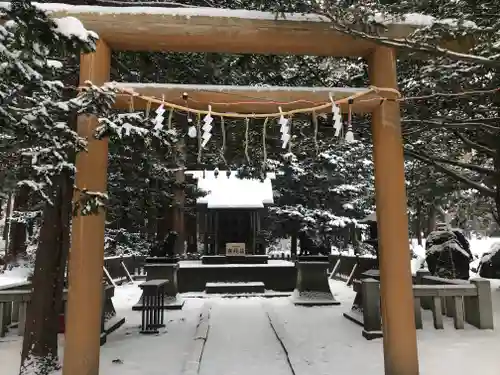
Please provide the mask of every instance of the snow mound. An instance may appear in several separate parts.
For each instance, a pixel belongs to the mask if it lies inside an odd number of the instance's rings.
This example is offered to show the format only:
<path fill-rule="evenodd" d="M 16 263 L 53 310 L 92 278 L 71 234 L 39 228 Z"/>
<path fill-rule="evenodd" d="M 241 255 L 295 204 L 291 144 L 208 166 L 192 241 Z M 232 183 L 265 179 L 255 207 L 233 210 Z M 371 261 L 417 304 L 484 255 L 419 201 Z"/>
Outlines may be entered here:
<path fill-rule="evenodd" d="M 57 26 L 56 29 L 57 32 L 69 38 L 75 37 L 85 42 L 89 41 L 90 36 L 95 39 L 99 39 L 98 38 L 97 34 L 91 31 L 89 31 L 85 28 L 80 20 L 71 16 L 67 16 L 69 17 L 57 18 L 53 20 Z"/>

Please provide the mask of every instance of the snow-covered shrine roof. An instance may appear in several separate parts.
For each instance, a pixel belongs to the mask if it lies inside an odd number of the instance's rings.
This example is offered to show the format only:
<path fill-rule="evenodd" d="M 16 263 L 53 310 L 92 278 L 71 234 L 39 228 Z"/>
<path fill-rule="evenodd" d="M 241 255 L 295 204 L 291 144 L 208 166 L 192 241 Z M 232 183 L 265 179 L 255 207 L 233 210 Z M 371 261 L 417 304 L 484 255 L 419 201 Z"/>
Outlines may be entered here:
<path fill-rule="evenodd" d="M 220 171 L 216 177 L 214 171 L 186 171 L 186 174 L 192 176 L 197 180 L 198 188 L 210 192 L 205 196 L 197 199 L 197 204 L 206 204 L 208 209 L 218 209 L 241 208 L 254 209 L 263 208 L 266 204 L 274 204 L 272 184 L 272 180 L 276 177 L 272 173 L 268 173 L 267 178 L 263 181 L 255 179 L 241 179 L 236 176 L 234 171 L 228 178 L 225 171 Z"/>
<path fill-rule="evenodd" d="M 323 17 L 313 14 L 283 14 L 278 17 L 272 12 L 211 8 L 114 7 L 87 6 L 47 3 L 33 3 L 56 18 L 72 16 L 80 20 L 87 29 L 95 32 L 115 50 L 240 53 L 345 56 L 368 56 L 375 47 L 374 42 L 341 34 L 332 29 L 330 22 Z M 402 20 L 386 19 L 381 16 L 379 21 L 385 24 L 387 28 L 381 35 L 396 38 L 403 38 L 410 35 L 417 27 L 432 24 L 432 17 L 412 14 Z M 0 3 L 2 7 L 9 3 Z"/>
<path fill-rule="evenodd" d="M 334 87 L 288 87 L 266 86 L 235 86 L 213 85 L 168 84 L 146 83 L 122 83 L 114 83 L 115 87 L 132 92 L 144 97 L 162 98 L 167 102 L 183 106 L 187 103 L 183 98 L 184 93 L 188 93 L 188 106 L 193 109 L 206 110 L 209 104 L 214 111 L 223 112 L 255 114 L 277 112 L 279 106 L 284 111 L 309 108 L 327 103 L 332 99 L 337 100 L 345 99 L 356 94 L 356 99 L 352 105 L 352 112 L 361 114 L 372 113 L 374 109 L 380 105 L 380 100 L 385 97 L 395 97 L 393 92 L 382 89 L 376 92 L 368 88 Z M 131 96 L 119 94 L 116 98 L 115 107 L 121 109 L 130 109 Z M 134 96 L 132 105 L 135 109 L 146 109 L 148 101 L 138 96 Z M 344 114 L 348 112 L 348 105 L 345 101 L 339 105 Z M 331 112 L 331 106 L 315 112 Z"/>

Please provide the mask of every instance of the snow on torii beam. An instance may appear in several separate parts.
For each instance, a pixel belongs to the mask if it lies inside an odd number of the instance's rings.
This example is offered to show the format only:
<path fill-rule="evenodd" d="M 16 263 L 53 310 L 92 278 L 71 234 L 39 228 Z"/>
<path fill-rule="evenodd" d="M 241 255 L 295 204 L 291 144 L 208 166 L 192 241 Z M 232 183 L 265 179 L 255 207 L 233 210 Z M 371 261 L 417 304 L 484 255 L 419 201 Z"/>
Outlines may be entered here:
<path fill-rule="evenodd" d="M 279 111 L 278 106 L 284 111 L 299 109 L 306 109 L 330 102 L 330 95 L 335 100 L 341 100 L 356 95 L 352 108 L 353 113 L 363 114 L 372 113 L 375 108 L 379 106 L 383 98 L 396 98 L 396 92 L 384 90 L 376 92 L 366 88 L 292 87 L 246 86 L 202 85 L 139 83 L 114 83 L 115 87 L 136 93 L 142 96 L 152 97 L 182 106 L 186 105 L 183 94 L 188 93 L 187 106 L 192 109 L 207 110 L 209 104 L 213 111 L 225 113 L 255 114 L 270 113 L 275 113 Z M 148 101 L 138 97 L 133 97 L 129 95 L 119 94 L 116 99 L 115 108 L 128 110 L 131 106 L 135 109 L 147 109 Z M 348 113 L 348 105 L 344 103 L 339 105 L 344 113 Z M 331 106 L 315 113 L 331 112 Z M 153 103 L 150 108 L 158 106 Z"/>
<path fill-rule="evenodd" d="M 112 50 L 239 53 L 307 55 L 344 57 L 367 57 L 377 47 L 377 43 L 342 34 L 332 29 L 330 21 L 315 14 L 285 14 L 278 17 L 273 13 L 257 11 L 205 8 L 111 7 L 85 6 L 76 5 L 35 3 L 40 8 L 56 17 L 72 16 L 78 18 L 88 30 L 96 32 L 109 46 Z M 395 38 L 404 38 L 411 34 L 417 27 L 428 25 L 432 19 L 427 16 L 413 17 L 409 20 L 384 22 L 386 29 L 380 36 Z"/>

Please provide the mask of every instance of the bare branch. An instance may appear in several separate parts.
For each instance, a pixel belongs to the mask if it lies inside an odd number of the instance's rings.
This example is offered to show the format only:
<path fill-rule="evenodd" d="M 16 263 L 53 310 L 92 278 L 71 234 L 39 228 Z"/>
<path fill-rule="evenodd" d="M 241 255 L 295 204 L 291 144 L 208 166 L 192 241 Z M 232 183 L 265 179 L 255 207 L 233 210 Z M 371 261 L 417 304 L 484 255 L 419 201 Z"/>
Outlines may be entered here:
<path fill-rule="evenodd" d="M 465 145 L 478 151 L 484 153 L 490 157 L 495 157 L 496 153 L 493 149 L 487 147 L 471 140 L 456 130 L 455 132 L 453 132 Z"/>
<path fill-rule="evenodd" d="M 436 128 L 454 128 L 458 129 L 471 128 L 481 128 L 487 131 L 491 131 L 496 132 L 500 131 L 500 127 L 489 125 L 478 121 L 484 121 L 481 119 L 476 120 L 472 119 L 468 121 L 442 120 L 432 120 L 410 119 L 403 119 L 402 122 L 404 124 L 416 124 L 428 126 Z"/>
<path fill-rule="evenodd" d="M 404 153 L 408 156 L 418 160 L 426 164 L 434 166 L 438 170 L 443 173 L 456 180 L 464 183 L 472 188 L 477 190 L 481 193 L 489 197 L 495 197 L 496 191 L 480 183 L 474 181 L 442 165 L 438 162 L 430 158 L 405 148 Z"/>
<path fill-rule="evenodd" d="M 500 60 L 495 60 L 485 57 L 469 54 L 457 52 L 435 45 L 418 41 L 412 41 L 408 39 L 392 38 L 376 35 L 372 35 L 362 31 L 352 28 L 356 25 L 348 25 L 338 22 L 335 17 L 317 7 L 313 10 L 319 15 L 328 18 L 332 23 L 332 28 L 337 31 L 345 35 L 353 36 L 357 38 L 365 39 L 384 46 L 406 50 L 415 53 L 424 53 L 448 58 L 454 60 L 463 61 L 489 67 L 500 67 Z"/>
<path fill-rule="evenodd" d="M 436 157 L 432 156 L 426 156 L 430 159 L 436 162 L 447 164 L 458 167 L 470 170 L 481 174 L 492 175 L 493 175 L 500 173 L 492 169 L 468 163 L 461 162 L 445 158 Z"/>

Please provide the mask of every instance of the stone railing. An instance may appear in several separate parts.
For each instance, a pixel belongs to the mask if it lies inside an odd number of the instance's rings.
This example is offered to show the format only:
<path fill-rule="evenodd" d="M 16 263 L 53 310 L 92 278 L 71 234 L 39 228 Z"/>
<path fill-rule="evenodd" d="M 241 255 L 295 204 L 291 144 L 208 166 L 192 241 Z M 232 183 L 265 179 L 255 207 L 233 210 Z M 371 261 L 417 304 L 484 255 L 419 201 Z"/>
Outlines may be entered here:
<path fill-rule="evenodd" d="M 0 291 L 0 337 L 4 337 L 8 330 L 16 329 L 19 336 L 23 336 L 26 323 L 26 314 L 28 305 L 31 299 L 32 292 L 31 287 L 31 283 L 25 281 L 24 283 L 14 284 L 8 286 Z M 101 327 L 101 345 L 106 341 L 106 336 L 124 323 L 124 318 L 117 318 L 115 310 L 112 301 L 114 294 L 114 287 L 109 285 L 104 287 L 103 292 L 102 318 Z M 63 292 L 63 300 L 65 304 L 67 294 L 67 288 Z M 64 307 L 61 313 L 64 314 Z"/>
<path fill-rule="evenodd" d="M 489 281 L 484 279 L 473 279 L 469 281 L 461 280 L 451 280 L 430 276 L 427 271 L 422 270 L 417 272 L 415 285 L 413 285 L 416 329 L 423 329 L 422 309 L 432 310 L 433 324 L 435 329 L 444 329 L 443 316 L 452 317 L 455 329 L 463 329 L 466 323 L 481 329 L 494 329 L 491 288 Z M 363 326 L 363 336 L 368 339 L 382 337 L 381 322 L 379 281 L 368 273 L 361 281 L 354 281 L 354 288 L 356 296 L 350 312 L 343 314 L 346 318 L 358 324 Z"/>

